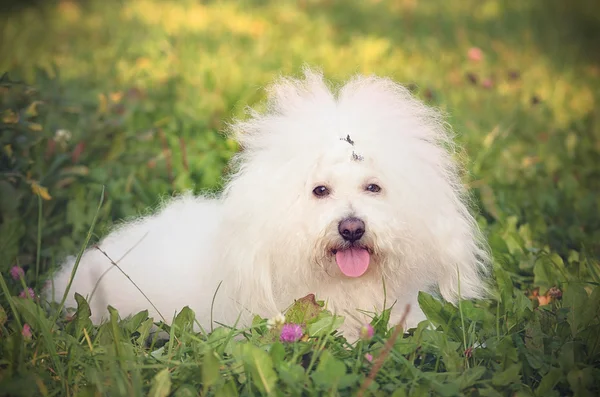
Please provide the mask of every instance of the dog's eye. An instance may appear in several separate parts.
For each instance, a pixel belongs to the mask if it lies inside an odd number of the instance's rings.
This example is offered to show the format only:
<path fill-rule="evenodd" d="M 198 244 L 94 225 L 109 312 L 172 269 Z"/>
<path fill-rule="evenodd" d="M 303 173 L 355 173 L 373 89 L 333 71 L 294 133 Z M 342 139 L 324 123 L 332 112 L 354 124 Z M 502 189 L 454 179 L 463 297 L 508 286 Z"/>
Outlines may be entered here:
<path fill-rule="evenodd" d="M 366 190 L 373 193 L 377 193 L 381 191 L 381 187 L 379 185 L 375 184 L 369 184 L 366 188 Z"/>
<path fill-rule="evenodd" d="M 325 186 L 317 186 L 317 187 L 313 189 L 313 194 L 317 197 L 325 197 L 329 195 L 330 193 L 329 189 Z"/>

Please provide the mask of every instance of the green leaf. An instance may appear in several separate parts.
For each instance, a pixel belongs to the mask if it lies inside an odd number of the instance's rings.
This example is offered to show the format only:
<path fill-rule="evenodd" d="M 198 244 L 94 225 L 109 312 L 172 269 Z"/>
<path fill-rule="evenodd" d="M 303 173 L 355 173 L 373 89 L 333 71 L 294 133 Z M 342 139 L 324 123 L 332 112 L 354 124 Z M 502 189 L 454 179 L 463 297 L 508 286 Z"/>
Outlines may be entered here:
<path fill-rule="evenodd" d="M 570 371 L 567 375 L 567 379 L 571 388 L 575 396 L 582 395 L 591 395 L 592 390 L 594 382 L 593 370 L 590 366 L 582 369 L 574 369 Z"/>
<path fill-rule="evenodd" d="M 232 354 L 232 342 L 234 330 L 224 327 L 215 328 L 213 332 L 209 334 L 208 339 L 208 344 L 216 350 L 219 355 L 228 354 Z"/>
<path fill-rule="evenodd" d="M 443 310 L 443 306 L 442 302 L 432 296 L 431 295 L 421 291 L 418 295 L 418 302 L 423 312 L 426 316 L 428 320 L 432 322 L 435 326 L 446 325 L 448 319 L 442 315 Z"/>
<path fill-rule="evenodd" d="M 175 392 L 173 396 L 176 397 L 194 397 L 198 396 L 198 392 L 196 390 L 193 386 L 188 384 L 183 384 L 185 385 L 180 386 Z"/>
<path fill-rule="evenodd" d="M 423 349 L 426 351 L 441 354 L 448 371 L 462 371 L 463 361 L 457 350 L 461 347 L 462 343 L 450 340 L 449 335 L 445 333 L 429 329 L 425 329 L 422 333 Z"/>
<path fill-rule="evenodd" d="M 511 364 L 505 371 L 495 373 L 492 377 L 492 384 L 495 386 L 505 386 L 517 383 L 521 383 L 521 379 L 520 375 L 522 364 L 520 363 Z"/>
<path fill-rule="evenodd" d="M 234 381 L 230 379 L 230 381 L 226 383 L 223 387 L 220 387 L 215 390 L 215 396 L 218 397 L 234 397 L 239 395 L 238 390 Z"/>
<path fill-rule="evenodd" d="M 171 376 L 168 368 L 165 368 L 156 374 L 153 379 L 151 388 L 149 394 L 150 397 L 165 397 L 169 395 L 171 388 Z"/>
<path fill-rule="evenodd" d="M 308 334 L 312 337 L 319 337 L 324 336 L 339 328 L 344 322 L 344 317 L 338 316 L 333 316 L 327 313 L 321 313 L 318 320 L 308 326 Z"/>
<path fill-rule="evenodd" d="M 575 337 L 581 328 L 582 323 L 586 322 L 588 319 L 583 317 L 584 312 L 586 311 L 588 298 L 587 292 L 585 290 L 580 284 L 573 283 L 568 285 L 563 295 L 562 301 L 565 308 L 569 308 L 569 313 L 567 319 L 570 326 L 572 336 Z"/>
<path fill-rule="evenodd" d="M 555 367 L 550 369 L 550 370 L 541 380 L 535 392 L 536 396 L 545 396 L 549 394 L 554 388 L 563 378 L 562 371 L 558 368 Z"/>
<path fill-rule="evenodd" d="M 502 303 L 506 312 L 512 311 L 513 303 L 514 287 L 508 273 L 502 268 L 499 265 L 494 268 L 495 277 L 500 292 L 501 298 Z"/>
<path fill-rule="evenodd" d="M 563 274 L 565 271 L 563 260 L 558 254 L 553 253 L 549 255 L 542 255 L 536 262 L 533 269 L 534 275 L 534 284 L 540 287 L 539 293 L 542 295 L 551 287 L 565 281 Z"/>
<path fill-rule="evenodd" d="M 219 381 L 220 377 L 220 361 L 212 349 L 208 349 L 205 353 L 203 357 L 202 368 L 202 373 L 203 393 L 206 394 L 209 388 L 214 385 Z"/>
<path fill-rule="evenodd" d="M 277 368 L 278 373 L 281 380 L 290 387 L 299 389 L 303 386 L 305 376 L 305 372 L 304 368 L 300 365 L 295 363 L 282 361 Z"/>
<path fill-rule="evenodd" d="M 325 350 L 320 357 L 320 362 L 315 371 L 311 376 L 316 385 L 323 389 L 330 389 L 338 385 L 341 379 L 346 373 L 346 367 L 343 362 L 338 360 L 327 350 Z"/>
<path fill-rule="evenodd" d="M 581 323 L 583 327 L 587 326 L 592 323 L 595 319 L 597 322 L 600 315 L 600 286 L 596 286 L 592 291 L 591 294 L 587 300 L 586 306 L 582 308 L 582 314 Z"/>
<path fill-rule="evenodd" d="M 88 303 L 82 295 L 76 293 L 74 295 L 77 305 L 76 315 L 75 316 L 74 321 L 71 322 L 67 328 L 72 334 L 77 335 L 81 335 L 84 327 L 89 332 L 93 326 L 92 322 L 90 318 L 91 314 L 91 310 Z"/>
<path fill-rule="evenodd" d="M 317 302 L 314 294 L 310 294 L 295 301 L 288 311 L 285 313 L 286 323 L 308 324 L 316 320 L 323 309 Z"/>
<path fill-rule="evenodd" d="M 278 342 L 276 342 L 271 345 L 270 353 L 273 363 L 276 368 L 280 365 L 280 363 L 284 361 L 285 355 L 285 348 L 282 343 Z"/>
<path fill-rule="evenodd" d="M 148 337 L 149 337 L 151 330 L 154 325 L 152 318 L 148 318 L 135 330 L 140 334 L 136 341 L 139 345 L 144 346 Z"/>
<path fill-rule="evenodd" d="M 138 329 L 142 323 L 146 321 L 148 318 L 148 310 L 144 310 L 127 319 L 126 320 L 123 325 L 124 329 L 131 333 Z"/>
<path fill-rule="evenodd" d="M 415 352 L 418 347 L 418 344 L 413 341 L 411 337 L 411 339 L 407 338 L 398 338 L 395 343 L 394 346 L 394 350 L 403 355 L 407 355 L 412 353 Z"/>
<path fill-rule="evenodd" d="M 78 293 L 75 293 L 74 295 L 77 305 L 77 309 L 76 314 L 78 318 L 89 318 L 91 315 L 91 310 L 88 303 L 87 302 L 83 296 Z"/>
<path fill-rule="evenodd" d="M 174 320 L 171 327 L 176 331 L 176 335 L 180 335 L 186 332 L 192 332 L 193 330 L 194 321 L 195 317 L 195 313 L 186 305 L 177 315 Z"/>
<path fill-rule="evenodd" d="M 482 378 L 486 371 L 486 368 L 483 366 L 476 366 L 478 367 L 468 368 L 458 377 L 458 387 L 462 390 L 466 389 L 474 385 L 478 380 Z"/>
<path fill-rule="evenodd" d="M 250 375 L 255 386 L 263 393 L 270 394 L 274 392 L 276 382 L 278 380 L 277 375 L 273 368 L 272 360 L 268 353 L 257 347 L 247 343 L 241 343 L 236 345 L 233 351 L 235 356 L 243 362 L 247 371 Z"/>

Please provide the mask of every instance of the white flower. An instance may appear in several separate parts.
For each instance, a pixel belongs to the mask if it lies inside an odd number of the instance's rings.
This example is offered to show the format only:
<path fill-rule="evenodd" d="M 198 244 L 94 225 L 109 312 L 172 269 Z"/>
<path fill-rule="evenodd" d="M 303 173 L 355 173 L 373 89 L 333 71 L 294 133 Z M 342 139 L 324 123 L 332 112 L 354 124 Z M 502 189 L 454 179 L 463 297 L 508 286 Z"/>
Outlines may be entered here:
<path fill-rule="evenodd" d="M 285 317 L 282 313 L 278 313 L 277 315 L 267 321 L 267 327 L 268 329 L 277 328 L 281 327 L 285 322 Z"/>
<path fill-rule="evenodd" d="M 71 139 L 72 135 L 70 131 L 65 129 L 58 129 L 55 134 L 54 139 L 57 143 L 64 144 L 65 144 Z"/>

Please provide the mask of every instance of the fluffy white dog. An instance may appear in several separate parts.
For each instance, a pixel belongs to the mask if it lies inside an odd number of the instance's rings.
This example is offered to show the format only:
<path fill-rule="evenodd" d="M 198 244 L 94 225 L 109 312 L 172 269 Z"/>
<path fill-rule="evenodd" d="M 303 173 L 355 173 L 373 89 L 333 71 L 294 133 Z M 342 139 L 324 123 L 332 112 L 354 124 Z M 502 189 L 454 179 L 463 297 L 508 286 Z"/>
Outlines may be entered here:
<path fill-rule="evenodd" d="M 202 327 L 210 329 L 211 305 L 217 286 L 222 282 L 213 307 L 212 320 L 232 324 L 241 314 L 242 324 L 247 324 L 252 312 L 268 318 L 287 308 L 294 300 L 313 292 L 327 303 L 329 309 L 347 318 L 343 329 L 349 337 L 365 317 L 362 311 L 381 311 L 385 300 L 394 304 L 391 321 L 398 321 L 406 304 L 412 305 L 405 326 L 412 327 L 424 318 L 416 299 L 419 291 L 438 291 L 447 301 L 483 296 L 488 254 L 480 232 L 468 208 L 450 138 L 438 113 L 413 98 L 406 89 L 387 79 L 357 76 L 339 89 L 331 90 L 320 73 L 306 70 L 304 80 L 283 79 L 270 88 L 266 113 L 251 112 L 249 120 L 233 124 L 231 131 L 243 149 L 233 160 L 234 170 L 220 198 L 185 195 L 165 203 L 158 213 L 119 226 L 98 245 L 136 283 L 156 309 L 101 251 L 93 248 L 84 253 L 66 304 L 75 308 L 74 291 L 88 297 L 95 323 L 107 318 L 107 304 L 117 308 L 122 317 L 147 309 L 156 320 L 162 315 L 168 320 L 186 305 L 193 309 Z M 71 256 L 53 281 L 58 301 L 67 287 L 75 259 Z"/>

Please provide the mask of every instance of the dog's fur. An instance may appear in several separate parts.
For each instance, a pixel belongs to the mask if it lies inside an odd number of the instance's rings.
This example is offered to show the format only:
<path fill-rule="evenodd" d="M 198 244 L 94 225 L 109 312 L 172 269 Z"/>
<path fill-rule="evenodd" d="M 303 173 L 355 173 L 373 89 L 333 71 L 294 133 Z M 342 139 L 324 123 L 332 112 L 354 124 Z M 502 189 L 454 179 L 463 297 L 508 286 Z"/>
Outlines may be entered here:
<path fill-rule="evenodd" d="M 385 298 L 393 306 L 391 322 L 398 320 L 406 304 L 413 306 L 405 325 L 410 327 L 425 319 L 417 303 L 418 291 L 438 291 L 447 301 L 485 296 L 484 278 L 489 256 L 480 232 L 468 208 L 455 159 L 452 140 L 439 114 L 413 98 L 406 89 L 387 79 L 358 76 L 337 90 L 331 90 L 320 73 L 307 70 L 303 79 L 282 79 L 270 88 L 266 113 L 252 112 L 248 120 L 232 124 L 231 132 L 243 149 L 233 160 L 234 171 L 219 198 L 184 196 L 166 202 L 157 214 L 121 225 L 98 245 L 139 286 L 167 320 L 186 305 L 193 309 L 201 325 L 210 329 L 211 303 L 218 284 L 222 281 L 213 309 L 213 320 L 233 324 L 241 313 L 242 324 L 248 324 L 249 312 L 269 317 L 286 308 L 294 299 L 313 293 L 327 302 L 328 308 L 346 317 L 345 333 L 351 334 L 365 317 L 357 310 L 382 311 Z M 137 289 L 98 249 L 89 249 L 83 256 L 66 305 L 75 307 L 74 291 L 89 297 L 94 322 L 106 318 L 108 304 L 116 308 L 123 317 L 147 309 L 158 320 L 159 315 Z M 360 277 L 346 277 L 337 265 L 335 252 L 354 244 L 370 251 L 369 269 Z M 357 243 L 345 242 L 338 231 L 340 221 L 350 217 L 364 220 L 365 233 Z M 70 257 L 54 280 L 57 300 L 65 290 L 76 258 Z M 330 189 L 327 197 L 316 197 L 312 190 L 321 185 Z M 365 190 L 371 183 L 382 187 L 378 193 Z"/>

